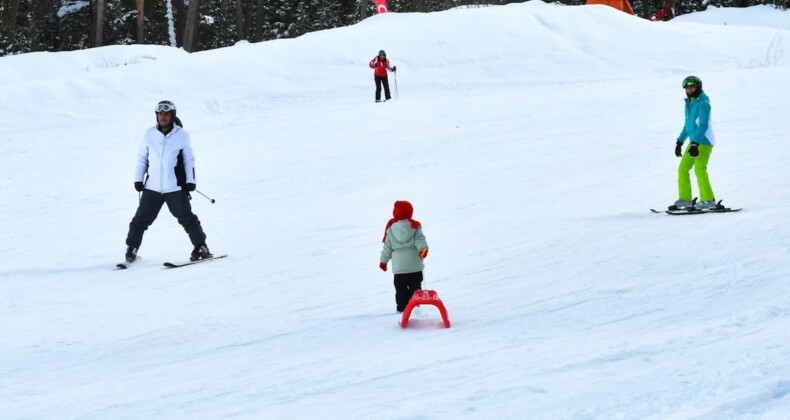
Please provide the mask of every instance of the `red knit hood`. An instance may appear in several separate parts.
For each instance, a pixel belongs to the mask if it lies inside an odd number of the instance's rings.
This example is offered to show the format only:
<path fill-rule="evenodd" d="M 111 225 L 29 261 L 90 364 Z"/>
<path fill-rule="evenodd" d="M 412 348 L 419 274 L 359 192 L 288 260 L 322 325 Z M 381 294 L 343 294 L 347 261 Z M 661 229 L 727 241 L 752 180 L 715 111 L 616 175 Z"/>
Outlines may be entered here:
<path fill-rule="evenodd" d="M 389 228 L 396 222 L 402 220 L 407 220 L 411 222 L 411 227 L 415 229 L 419 228 L 421 226 L 420 222 L 412 219 L 413 211 L 413 207 L 411 203 L 407 201 L 397 201 L 394 203 L 393 214 L 393 218 L 389 220 L 385 228 L 384 238 L 383 236 L 382 242 L 386 241 L 386 233 Z"/>

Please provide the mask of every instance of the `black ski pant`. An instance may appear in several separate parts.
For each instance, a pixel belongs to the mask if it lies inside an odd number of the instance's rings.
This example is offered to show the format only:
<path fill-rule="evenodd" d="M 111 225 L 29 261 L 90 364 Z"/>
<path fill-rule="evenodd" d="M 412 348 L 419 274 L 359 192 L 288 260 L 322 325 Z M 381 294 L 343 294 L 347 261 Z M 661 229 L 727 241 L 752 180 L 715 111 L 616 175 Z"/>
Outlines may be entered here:
<path fill-rule="evenodd" d="M 404 311 L 409 301 L 413 295 L 414 291 L 421 289 L 421 284 L 423 280 L 423 274 L 421 270 L 420 272 L 400 274 L 394 274 L 394 284 L 396 292 L 395 299 L 396 297 L 396 310 L 400 312 Z"/>
<path fill-rule="evenodd" d="M 385 100 L 389 100 L 391 99 L 388 81 L 388 78 L 385 76 L 374 76 L 375 80 L 376 88 L 376 92 L 375 97 L 376 101 L 380 101 L 381 97 L 381 90 L 383 85 L 385 96 Z"/>
<path fill-rule="evenodd" d="M 129 230 L 126 241 L 127 247 L 140 248 L 144 233 L 157 217 L 162 205 L 166 203 L 171 214 L 177 219 L 189 236 L 191 242 L 194 246 L 205 244 L 206 237 L 198 218 L 192 211 L 189 194 L 182 190 L 163 194 L 145 189 L 142 193 L 138 209 L 129 226 Z"/>

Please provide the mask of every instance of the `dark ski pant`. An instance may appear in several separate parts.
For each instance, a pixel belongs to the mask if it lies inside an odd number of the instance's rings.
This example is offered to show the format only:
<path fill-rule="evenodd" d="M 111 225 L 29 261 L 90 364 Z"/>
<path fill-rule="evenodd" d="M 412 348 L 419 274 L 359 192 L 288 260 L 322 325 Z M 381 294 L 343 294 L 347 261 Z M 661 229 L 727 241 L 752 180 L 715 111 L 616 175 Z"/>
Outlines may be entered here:
<path fill-rule="evenodd" d="M 394 274 L 394 284 L 396 292 L 395 299 L 396 297 L 396 308 L 398 312 L 403 312 L 412 296 L 413 296 L 414 291 L 421 289 L 421 284 L 423 280 L 423 274 L 421 270 L 420 272 L 400 274 Z"/>
<path fill-rule="evenodd" d="M 129 230 L 126 241 L 127 246 L 139 248 L 142 242 L 144 233 L 157 217 L 162 205 L 166 203 L 171 214 L 176 217 L 189 236 L 190 240 L 194 246 L 205 244 L 206 236 L 197 216 L 192 212 L 188 193 L 184 191 L 178 191 L 162 194 L 146 189 L 142 193 L 138 209 L 129 226 Z"/>
<path fill-rule="evenodd" d="M 391 99 L 388 81 L 388 79 L 385 75 L 384 77 L 380 76 L 374 76 L 375 80 L 376 88 L 376 92 L 375 97 L 376 101 L 380 101 L 381 97 L 381 90 L 383 85 L 385 96 L 385 100 L 389 100 Z"/>

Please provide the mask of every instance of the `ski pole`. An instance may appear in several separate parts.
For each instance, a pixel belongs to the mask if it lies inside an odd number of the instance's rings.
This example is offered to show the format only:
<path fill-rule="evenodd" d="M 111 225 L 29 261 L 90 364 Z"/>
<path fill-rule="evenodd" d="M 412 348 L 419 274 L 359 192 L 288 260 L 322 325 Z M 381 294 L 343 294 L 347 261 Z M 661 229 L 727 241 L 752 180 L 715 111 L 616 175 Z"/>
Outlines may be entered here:
<path fill-rule="evenodd" d="M 215 203 L 215 200 L 207 196 L 200 191 L 198 190 L 194 190 L 198 193 L 203 196 L 211 202 L 212 204 Z"/>

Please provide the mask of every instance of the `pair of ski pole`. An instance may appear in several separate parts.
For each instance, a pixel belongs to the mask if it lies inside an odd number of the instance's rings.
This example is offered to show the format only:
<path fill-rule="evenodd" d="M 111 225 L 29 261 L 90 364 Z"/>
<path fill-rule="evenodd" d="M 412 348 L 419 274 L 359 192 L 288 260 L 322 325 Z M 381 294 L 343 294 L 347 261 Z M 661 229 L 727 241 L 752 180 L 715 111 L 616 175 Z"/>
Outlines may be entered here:
<path fill-rule="evenodd" d="M 199 190 L 195 190 L 195 192 L 196 192 L 204 197 L 209 200 L 212 204 L 215 203 L 215 199 L 209 197 L 200 191 Z M 139 194 L 138 200 L 141 200 L 142 191 Z"/>

